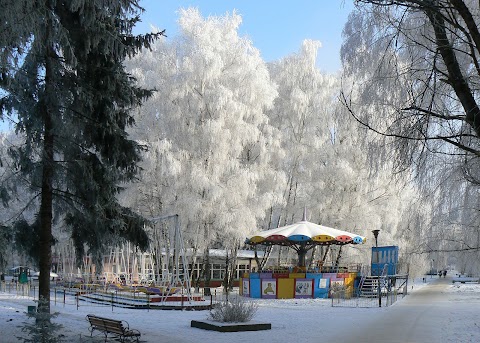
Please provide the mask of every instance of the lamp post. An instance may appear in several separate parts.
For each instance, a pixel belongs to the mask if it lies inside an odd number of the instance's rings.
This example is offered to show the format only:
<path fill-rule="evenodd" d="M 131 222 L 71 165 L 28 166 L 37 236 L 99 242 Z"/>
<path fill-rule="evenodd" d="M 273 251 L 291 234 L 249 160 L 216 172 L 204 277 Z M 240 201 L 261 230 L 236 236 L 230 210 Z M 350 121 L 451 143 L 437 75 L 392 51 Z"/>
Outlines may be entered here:
<path fill-rule="evenodd" d="M 379 229 L 374 229 L 376 230 L 372 230 L 375 240 L 376 253 L 377 273 L 377 291 L 378 295 L 379 307 L 381 307 L 382 306 L 381 301 L 381 293 L 380 274 L 380 270 L 379 266 L 380 266 L 379 256 L 378 245 L 378 241 Z"/>

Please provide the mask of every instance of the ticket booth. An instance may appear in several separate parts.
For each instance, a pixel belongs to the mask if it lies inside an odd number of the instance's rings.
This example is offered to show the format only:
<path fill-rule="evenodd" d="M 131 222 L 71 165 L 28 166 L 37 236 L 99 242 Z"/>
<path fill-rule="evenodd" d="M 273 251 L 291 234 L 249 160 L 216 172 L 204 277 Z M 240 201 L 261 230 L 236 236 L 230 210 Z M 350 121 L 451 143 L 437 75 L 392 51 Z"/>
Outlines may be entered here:
<path fill-rule="evenodd" d="M 371 268 L 371 275 L 376 276 L 381 275 L 383 270 L 386 265 L 388 275 L 394 275 L 397 273 L 398 257 L 398 253 L 399 249 L 398 246 L 382 246 L 380 247 L 372 247 Z"/>

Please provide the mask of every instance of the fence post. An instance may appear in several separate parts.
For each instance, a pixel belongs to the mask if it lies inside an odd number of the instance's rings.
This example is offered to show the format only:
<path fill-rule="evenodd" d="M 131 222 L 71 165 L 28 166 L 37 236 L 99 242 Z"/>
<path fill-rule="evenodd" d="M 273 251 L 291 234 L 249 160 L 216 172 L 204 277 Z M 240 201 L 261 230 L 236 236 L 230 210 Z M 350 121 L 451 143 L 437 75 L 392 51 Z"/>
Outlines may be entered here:
<path fill-rule="evenodd" d="M 181 296 L 181 306 L 183 309 L 184 303 L 184 290 L 183 285 L 182 283 Z"/>

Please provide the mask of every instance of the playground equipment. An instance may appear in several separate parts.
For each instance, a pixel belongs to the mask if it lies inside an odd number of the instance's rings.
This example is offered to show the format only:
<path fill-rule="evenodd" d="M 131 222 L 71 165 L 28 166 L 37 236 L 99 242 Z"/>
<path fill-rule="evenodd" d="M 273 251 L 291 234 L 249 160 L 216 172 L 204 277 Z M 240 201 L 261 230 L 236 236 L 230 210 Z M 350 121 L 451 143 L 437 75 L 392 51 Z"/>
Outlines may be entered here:
<path fill-rule="evenodd" d="M 178 215 L 169 215 L 149 219 L 149 226 L 144 228 L 150 236 L 151 244 L 148 252 L 141 252 L 128 242 L 119 246 L 112 247 L 109 254 L 103 258 L 103 270 L 98 270 L 89 256 L 85 257 L 81 266 L 77 267 L 75 263 L 75 252 L 71 243 L 59 244 L 55 252 L 57 273 L 63 276 L 64 281 L 81 285 L 95 285 L 95 287 L 102 287 L 106 290 L 114 288 L 116 291 L 137 292 L 159 295 L 162 301 L 175 294 L 180 294 L 189 302 L 192 298 L 189 272 Z"/>

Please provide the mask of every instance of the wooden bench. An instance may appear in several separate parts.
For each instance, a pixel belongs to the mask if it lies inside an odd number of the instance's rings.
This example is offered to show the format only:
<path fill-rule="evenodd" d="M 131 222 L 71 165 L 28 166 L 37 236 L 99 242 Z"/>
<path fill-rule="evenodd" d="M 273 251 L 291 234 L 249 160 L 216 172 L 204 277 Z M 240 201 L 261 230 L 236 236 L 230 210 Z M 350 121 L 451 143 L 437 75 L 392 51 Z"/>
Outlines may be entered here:
<path fill-rule="evenodd" d="M 94 331 L 97 330 L 105 335 L 105 342 L 106 342 L 110 334 L 115 338 L 119 339 L 121 342 L 134 341 L 139 342 L 141 334 L 138 330 L 130 329 L 128 323 L 122 320 L 117 320 L 106 318 L 100 317 L 90 314 L 86 316 L 86 317 L 90 324 L 89 330 L 92 337 Z"/>

